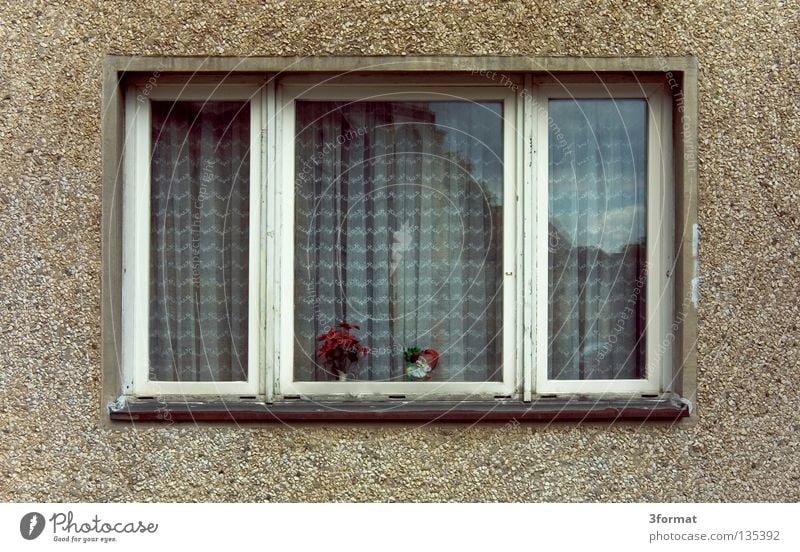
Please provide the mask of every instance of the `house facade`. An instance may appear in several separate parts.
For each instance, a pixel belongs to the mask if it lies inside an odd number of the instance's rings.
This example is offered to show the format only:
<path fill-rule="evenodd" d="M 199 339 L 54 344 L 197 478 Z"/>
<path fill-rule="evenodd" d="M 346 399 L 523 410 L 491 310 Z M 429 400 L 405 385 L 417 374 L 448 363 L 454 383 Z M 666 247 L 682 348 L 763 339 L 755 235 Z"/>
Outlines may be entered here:
<path fill-rule="evenodd" d="M 454 2 L 244 2 L 211 6 L 190 2 L 143 7 L 93 2 L 64 6 L 30 3 L 5 6 L 0 84 L 3 142 L 0 193 L 3 298 L 0 364 L 0 498 L 12 501 L 793 501 L 800 497 L 798 331 L 798 68 L 795 50 L 800 9 L 791 3 L 712 3 Z"/>

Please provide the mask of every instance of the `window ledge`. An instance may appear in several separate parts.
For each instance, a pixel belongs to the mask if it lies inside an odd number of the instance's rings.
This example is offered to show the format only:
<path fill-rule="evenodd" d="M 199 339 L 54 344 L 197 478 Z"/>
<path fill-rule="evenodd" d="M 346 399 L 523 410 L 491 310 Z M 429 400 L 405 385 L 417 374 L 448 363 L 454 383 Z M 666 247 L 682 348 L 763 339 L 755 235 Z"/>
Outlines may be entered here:
<path fill-rule="evenodd" d="M 245 399 L 194 401 L 125 398 L 109 405 L 110 420 L 122 422 L 243 422 L 249 423 L 336 422 L 496 422 L 613 421 L 629 420 L 648 421 L 675 421 L 690 415 L 689 405 L 674 399 L 622 399 L 602 400 L 586 398 L 577 399 L 553 398 L 539 399 L 530 403 L 508 400 L 484 401 L 393 401 L 352 402 L 340 401 L 319 402 L 300 400 L 269 404 L 262 401 Z"/>

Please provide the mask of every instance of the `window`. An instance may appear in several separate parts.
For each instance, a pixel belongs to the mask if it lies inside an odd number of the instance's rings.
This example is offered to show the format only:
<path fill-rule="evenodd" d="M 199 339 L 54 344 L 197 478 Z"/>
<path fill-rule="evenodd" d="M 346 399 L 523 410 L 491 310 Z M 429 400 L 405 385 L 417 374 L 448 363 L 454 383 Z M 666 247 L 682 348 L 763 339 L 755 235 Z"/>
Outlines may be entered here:
<path fill-rule="evenodd" d="M 283 74 L 201 75 L 160 74 L 157 81 L 136 73 L 123 80 L 124 110 L 121 246 L 121 392 L 129 398 L 196 396 L 254 400 L 267 404 L 412 400 L 432 405 L 462 400 L 526 404 L 550 397 L 588 396 L 594 400 L 666 398 L 680 387 L 669 329 L 675 316 L 675 173 L 672 94 L 663 74 L 622 75 L 544 74 L 523 70 L 502 75 L 484 71 L 421 74 L 320 73 L 297 71 Z"/>
<path fill-rule="evenodd" d="M 662 366 L 669 363 L 669 350 L 659 350 L 664 326 L 670 320 L 672 295 L 668 273 L 672 268 L 672 254 L 671 143 L 668 139 L 672 112 L 665 108 L 665 87 L 661 84 L 621 84 L 545 83 L 537 87 L 537 103 L 542 115 L 536 129 L 538 140 L 536 203 L 537 236 L 547 239 L 547 252 L 536 253 L 540 269 L 536 287 L 545 292 L 532 297 L 537 309 L 537 328 L 548 328 L 540 332 L 536 360 L 539 393 L 658 393 L 671 383 L 662 379 Z"/>
<path fill-rule="evenodd" d="M 281 213 L 295 215 L 280 227 L 295 229 L 284 237 L 282 291 L 280 312 L 295 323 L 283 325 L 281 350 L 294 352 L 281 357 L 279 388 L 285 394 L 429 396 L 511 395 L 514 388 L 513 344 L 503 326 L 513 319 L 513 285 L 504 286 L 505 273 L 513 270 L 514 252 L 504 244 L 513 233 L 513 175 L 516 151 L 513 123 L 516 101 L 509 89 L 487 86 L 373 85 L 351 81 L 335 84 L 302 82 L 281 85 L 284 182 L 294 182 L 294 195 L 284 194 Z M 319 336 L 343 323 L 359 325 L 352 331 L 369 352 L 342 373 L 319 355 Z M 427 351 L 431 361 L 418 375 L 418 359 L 410 358 L 412 349 Z"/>
<path fill-rule="evenodd" d="M 257 395 L 261 374 L 254 360 L 260 358 L 260 288 L 262 229 L 261 223 L 262 171 L 262 88 L 259 83 L 161 85 L 153 89 L 132 85 L 126 95 L 126 131 L 123 249 L 123 357 L 127 389 L 136 395 L 216 393 L 222 395 Z"/>

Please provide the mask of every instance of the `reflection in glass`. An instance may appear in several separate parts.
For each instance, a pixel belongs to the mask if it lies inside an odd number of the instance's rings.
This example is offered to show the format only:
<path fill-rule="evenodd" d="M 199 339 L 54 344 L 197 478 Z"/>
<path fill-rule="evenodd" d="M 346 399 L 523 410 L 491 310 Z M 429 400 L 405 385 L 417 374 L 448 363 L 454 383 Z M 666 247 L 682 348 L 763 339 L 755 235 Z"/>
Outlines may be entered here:
<path fill-rule="evenodd" d="M 548 378 L 566 380 L 611 379 L 641 379 L 646 377 L 645 370 L 646 172 L 647 103 L 640 99 L 621 100 L 599 99 L 560 100 L 550 100 L 548 181 L 549 199 L 549 331 Z"/>
<path fill-rule="evenodd" d="M 370 351 L 347 368 L 347 380 L 402 381 L 425 374 L 410 371 L 402 355 L 408 348 L 419 348 L 436 368 L 430 375 L 432 381 L 497 381 L 501 380 L 502 276 L 502 209 L 503 195 L 502 104 L 498 102 L 437 101 L 429 102 L 365 102 L 349 103 L 300 101 L 296 102 L 295 278 L 295 381 L 326 381 L 339 378 L 320 357 L 320 335 L 343 321 L 360 327 L 348 330 Z"/>

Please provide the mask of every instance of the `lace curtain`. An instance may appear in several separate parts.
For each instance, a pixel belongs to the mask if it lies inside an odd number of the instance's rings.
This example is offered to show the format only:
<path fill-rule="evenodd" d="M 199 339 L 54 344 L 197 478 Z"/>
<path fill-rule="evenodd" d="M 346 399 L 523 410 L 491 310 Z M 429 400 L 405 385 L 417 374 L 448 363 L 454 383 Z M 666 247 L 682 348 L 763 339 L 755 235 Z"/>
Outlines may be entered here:
<path fill-rule="evenodd" d="M 398 382 L 404 378 L 403 350 L 412 347 L 436 349 L 441 358 L 433 380 L 464 381 L 500 381 L 502 364 L 502 108 L 499 102 L 297 102 L 295 249 L 295 378 L 301 382 L 332 379 L 318 355 L 317 336 L 343 320 L 362 326 L 355 333 L 371 352 L 353 367 L 351 379 Z M 239 381 L 247 379 L 247 306 L 249 176 L 249 105 L 245 102 L 178 102 L 152 102 L 150 379 L 162 381 Z M 549 128 L 549 375 L 555 379 L 644 379 L 646 243 L 645 237 L 646 103 L 641 100 L 551 100 Z"/>
<path fill-rule="evenodd" d="M 249 104 L 245 102 L 154 102 L 152 107 L 150 314 L 149 329 L 150 351 L 150 379 L 162 381 L 242 381 L 247 379 L 248 273 L 249 166 L 250 121 Z"/>
<path fill-rule="evenodd" d="M 432 380 L 463 381 L 500 381 L 502 368 L 501 332 L 502 328 L 502 105 L 498 102 L 370 102 L 348 103 L 300 101 L 296 103 L 295 278 L 295 380 L 322 381 L 333 379 L 320 357 L 318 336 L 342 321 L 361 326 L 353 332 L 371 351 L 351 368 L 350 379 L 377 381 L 403 381 L 403 352 L 406 348 L 435 349 L 441 356 Z"/>
<path fill-rule="evenodd" d="M 555 379 L 637 379 L 646 377 L 644 364 L 645 338 L 646 215 L 645 210 L 647 107 L 645 100 L 551 100 L 549 104 L 549 276 L 549 377 Z"/>

